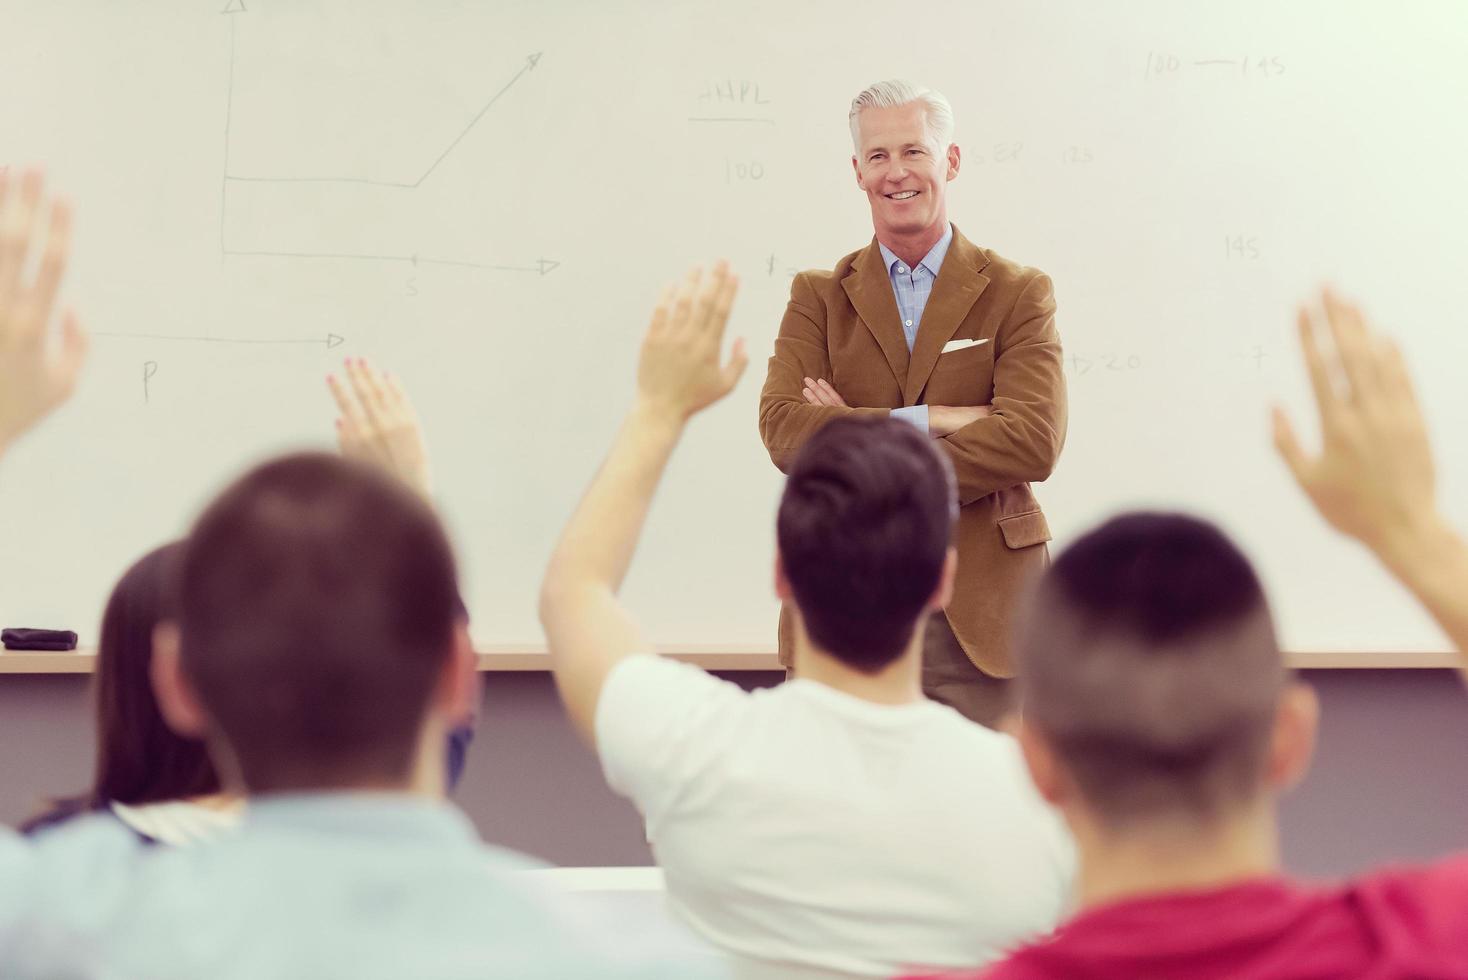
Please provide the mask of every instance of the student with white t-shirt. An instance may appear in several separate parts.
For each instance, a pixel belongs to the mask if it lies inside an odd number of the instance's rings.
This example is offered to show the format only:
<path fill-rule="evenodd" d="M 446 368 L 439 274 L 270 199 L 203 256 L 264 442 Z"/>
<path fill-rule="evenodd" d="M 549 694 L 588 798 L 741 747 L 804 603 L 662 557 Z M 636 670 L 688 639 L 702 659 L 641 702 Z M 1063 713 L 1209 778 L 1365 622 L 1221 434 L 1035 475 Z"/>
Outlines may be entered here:
<path fill-rule="evenodd" d="M 1053 926 L 1067 906 L 1073 867 L 1072 843 L 1027 780 L 1016 743 L 922 697 L 920 682 L 921 624 L 950 597 L 955 561 L 951 540 L 956 508 L 951 468 L 926 439 L 900 420 L 844 418 L 813 435 L 792 467 L 780 506 L 775 584 L 799 623 L 794 682 L 750 693 L 693 667 L 657 657 L 617 597 L 657 484 L 689 417 L 731 392 L 747 361 L 739 342 L 729 363 L 720 363 L 722 338 L 737 283 L 723 263 L 705 280 L 696 274 L 660 303 L 643 344 L 635 401 L 605 463 L 560 539 L 543 583 L 541 609 L 558 685 L 573 721 L 600 754 L 608 782 L 640 808 L 675 911 L 705 937 L 756 970 L 888 975 L 913 966 L 973 965 Z"/>

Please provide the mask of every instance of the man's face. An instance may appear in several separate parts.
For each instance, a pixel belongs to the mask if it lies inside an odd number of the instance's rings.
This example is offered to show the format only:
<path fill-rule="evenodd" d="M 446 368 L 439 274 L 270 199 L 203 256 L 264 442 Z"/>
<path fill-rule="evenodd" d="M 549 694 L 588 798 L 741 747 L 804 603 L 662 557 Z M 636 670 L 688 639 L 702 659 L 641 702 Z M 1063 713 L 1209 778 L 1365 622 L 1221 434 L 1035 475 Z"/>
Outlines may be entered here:
<path fill-rule="evenodd" d="M 919 102 L 895 108 L 866 108 L 859 116 L 859 149 L 853 161 L 858 186 L 867 193 L 878 237 L 915 235 L 946 222 L 946 183 L 956 177 L 959 167 L 959 151 L 956 145 L 940 147 L 927 124 L 925 106 Z"/>

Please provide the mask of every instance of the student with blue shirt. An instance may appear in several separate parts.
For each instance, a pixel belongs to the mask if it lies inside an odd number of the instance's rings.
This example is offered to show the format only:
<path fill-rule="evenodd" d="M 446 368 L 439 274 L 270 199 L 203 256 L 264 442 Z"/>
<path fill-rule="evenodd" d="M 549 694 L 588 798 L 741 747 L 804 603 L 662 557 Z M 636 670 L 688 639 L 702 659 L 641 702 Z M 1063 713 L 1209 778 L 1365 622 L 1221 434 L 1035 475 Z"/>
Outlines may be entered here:
<path fill-rule="evenodd" d="M 467 818 L 443 799 L 446 735 L 464 715 L 478 687 L 450 546 L 431 508 L 379 465 L 310 453 L 266 462 L 226 488 L 195 524 L 180 554 L 174 620 L 158 626 L 152 668 L 159 708 L 175 731 L 205 740 L 224 789 L 247 801 L 238 829 L 187 849 L 147 848 L 127 826 L 107 816 L 84 817 L 26 844 L 15 834 L 0 833 L 0 977 L 26 977 L 273 978 L 437 978 L 700 977 L 724 973 L 712 955 L 650 947 L 587 920 L 523 873 L 527 859 L 482 844 Z M 75 381 L 86 343 L 72 319 L 59 355 L 48 346 L 50 312 L 65 259 L 66 210 L 53 209 L 51 243 L 33 280 L 22 275 L 42 197 L 39 177 L 26 176 L 18 192 L 0 177 L 0 451 L 62 402 Z"/>
<path fill-rule="evenodd" d="M 516 872 L 528 865 L 524 858 L 482 845 L 468 819 L 443 799 L 446 736 L 476 690 L 474 657 L 461 615 L 451 549 L 433 512 L 396 480 L 366 464 L 307 453 L 265 463 L 226 489 L 192 527 L 180 563 L 176 622 L 159 627 L 153 672 L 161 710 L 175 730 L 205 739 L 224 783 L 246 798 L 245 812 L 235 833 L 189 849 L 144 849 L 115 820 L 85 819 L 42 838 L 37 846 L 23 920 L 0 958 L 0 976 L 55 976 L 398 978 L 699 976 L 700 964 L 645 955 L 621 959 L 610 934 L 594 931 Z"/>

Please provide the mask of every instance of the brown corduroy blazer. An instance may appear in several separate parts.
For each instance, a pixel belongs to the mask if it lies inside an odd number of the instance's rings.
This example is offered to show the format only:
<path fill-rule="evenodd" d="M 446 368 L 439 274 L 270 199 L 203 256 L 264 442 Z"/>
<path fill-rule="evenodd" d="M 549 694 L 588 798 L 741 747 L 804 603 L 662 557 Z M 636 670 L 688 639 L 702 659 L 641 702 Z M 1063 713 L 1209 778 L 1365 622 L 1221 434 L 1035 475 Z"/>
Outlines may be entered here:
<path fill-rule="evenodd" d="M 992 405 L 993 414 L 937 441 L 954 464 L 961 510 L 955 537 L 959 559 L 954 596 L 945 613 L 960 644 L 975 665 L 990 676 L 1012 677 L 1009 643 L 1015 604 L 1028 581 L 1048 564 L 1049 525 L 1029 485 L 1050 476 L 1064 443 L 1067 417 L 1066 389 L 1051 280 L 1040 271 L 1018 265 L 972 243 L 956 230 L 925 307 L 913 350 L 909 355 L 890 279 L 876 241 L 839 261 L 832 271 L 816 270 L 796 274 L 760 400 L 759 419 L 761 437 L 775 465 L 785 472 L 806 439 L 826 422 L 850 413 L 885 414 L 894 408 L 923 404 L 966 406 Z M 851 409 L 809 405 L 801 395 L 804 377 L 828 379 Z M 794 625 L 781 615 L 780 658 L 787 665 L 793 652 Z M 941 354 L 948 341 L 981 338 L 985 343 Z"/>

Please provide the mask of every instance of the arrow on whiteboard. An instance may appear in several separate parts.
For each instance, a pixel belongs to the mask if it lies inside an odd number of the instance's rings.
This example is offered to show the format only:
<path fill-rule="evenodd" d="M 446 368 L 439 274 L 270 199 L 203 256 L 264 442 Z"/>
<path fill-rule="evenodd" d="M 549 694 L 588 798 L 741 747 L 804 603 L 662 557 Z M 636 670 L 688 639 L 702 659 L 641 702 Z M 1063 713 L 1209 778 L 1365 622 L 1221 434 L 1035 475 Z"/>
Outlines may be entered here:
<path fill-rule="evenodd" d="M 559 261 L 543 259 L 537 260 L 534 266 L 501 265 L 478 263 L 463 261 L 426 258 L 414 254 L 410 259 L 415 266 L 419 264 L 478 269 L 494 271 L 531 272 L 543 276 L 560 265 Z"/>
<path fill-rule="evenodd" d="M 527 56 L 525 64 L 509 81 L 490 98 L 463 130 L 417 180 L 411 186 L 416 187 L 422 184 L 454 150 L 498 100 L 507 92 L 527 73 L 534 70 L 544 52 L 537 52 Z"/>
<path fill-rule="evenodd" d="M 234 14 L 248 12 L 243 0 L 228 0 L 221 13 L 226 14 Z"/>
<path fill-rule="evenodd" d="M 278 345 L 323 345 L 328 350 L 339 346 L 346 341 L 342 336 L 329 332 L 324 338 L 308 339 L 284 339 L 228 337 L 209 337 L 121 332 L 95 332 L 93 336 L 121 339 L 147 340 L 225 344 Z"/>
<path fill-rule="evenodd" d="M 294 259 L 323 259 L 409 263 L 413 266 L 428 265 L 465 268 L 493 271 L 522 272 L 534 273 L 543 276 L 561 265 L 558 260 L 539 259 L 532 265 L 511 265 L 482 263 L 425 257 L 416 253 L 408 255 L 394 255 L 355 253 L 325 253 L 258 250 L 227 250 L 223 253 L 228 256 L 285 258 Z"/>

